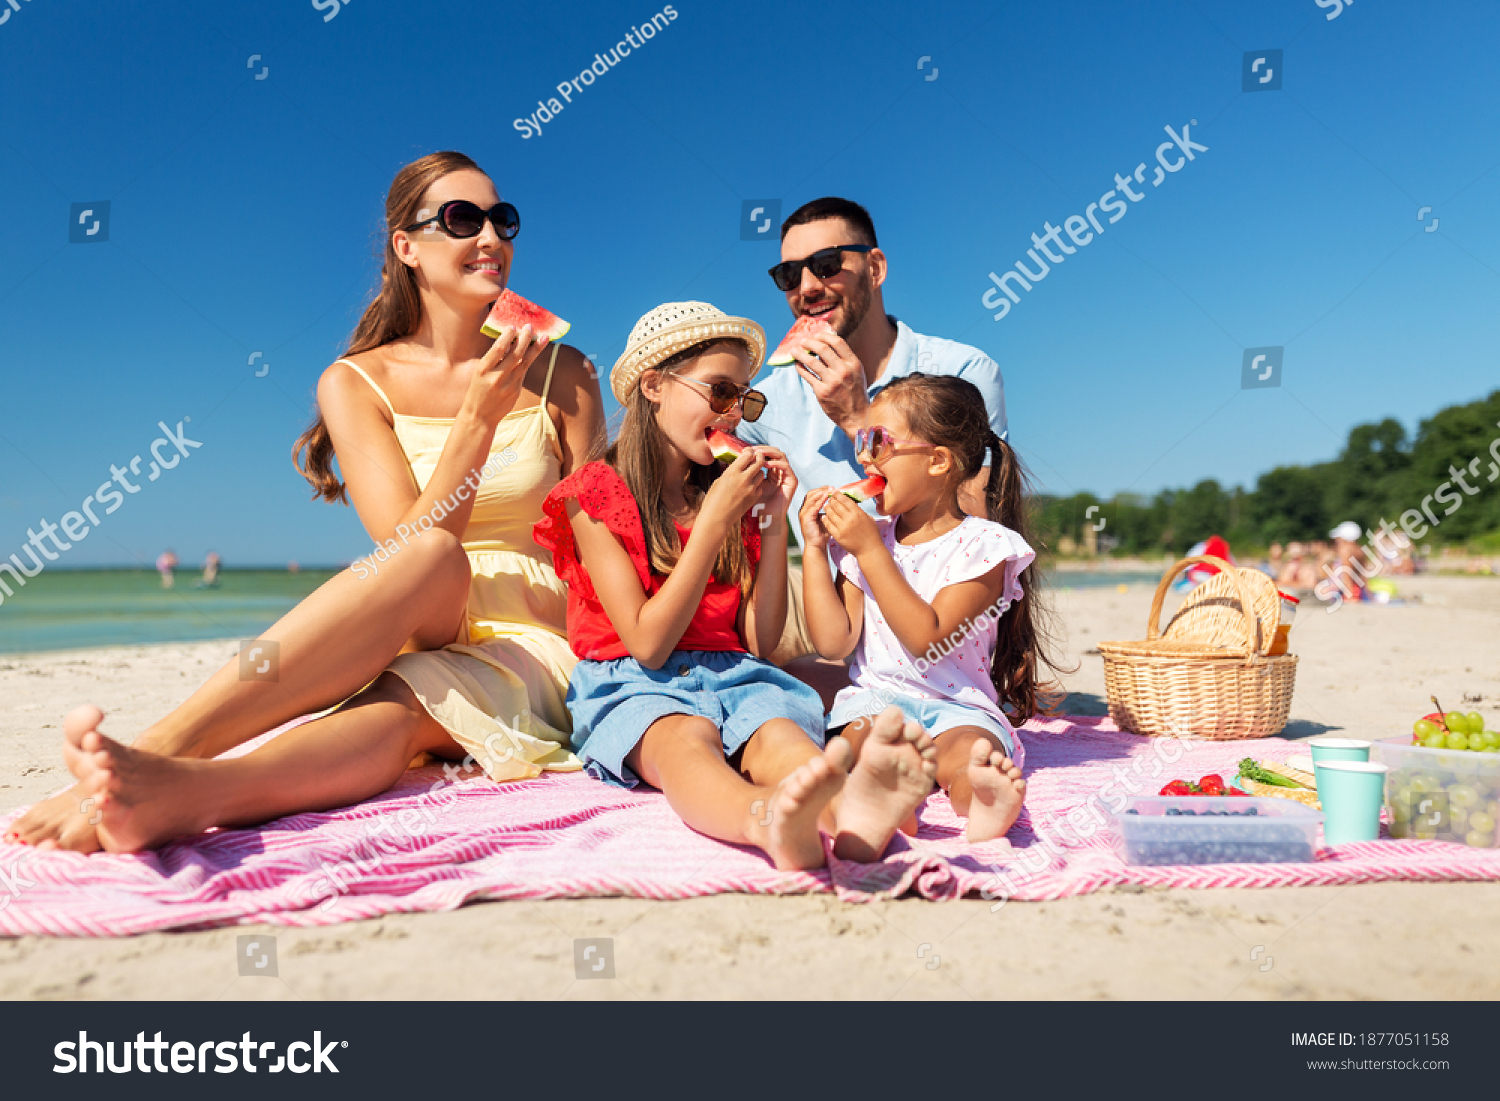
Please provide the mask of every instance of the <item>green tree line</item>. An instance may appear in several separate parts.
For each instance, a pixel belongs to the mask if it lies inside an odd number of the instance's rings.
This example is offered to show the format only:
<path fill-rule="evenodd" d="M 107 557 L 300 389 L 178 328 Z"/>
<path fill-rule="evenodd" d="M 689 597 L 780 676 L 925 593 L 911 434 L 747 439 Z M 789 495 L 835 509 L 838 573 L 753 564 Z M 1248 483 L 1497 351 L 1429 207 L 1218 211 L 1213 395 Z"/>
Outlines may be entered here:
<path fill-rule="evenodd" d="M 1238 550 L 1262 549 L 1274 542 L 1326 540 L 1333 525 L 1351 519 L 1370 531 L 1383 519 L 1400 528 L 1403 513 L 1411 524 L 1429 527 L 1422 541 L 1442 545 L 1469 544 L 1500 549 L 1500 389 L 1483 399 L 1448 407 L 1421 422 L 1413 439 L 1395 418 L 1355 426 L 1337 459 L 1308 466 L 1279 466 L 1259 476 L 1253 490 L 1226 488 L 1210 478 L 1188 488 L 1164 490 L 1152 496 L 1124 493 L 1107 500 L 1086 492 L 1068 496 L 1038 495 L 1038 526 L 1050 552 L 1067 536 L 1082 547 L 1086 529 L 1105 523 L 1098 535 L 1113 544 L 1114 553 L 1139 555 L 1180 554 L 1211 534 L 1221 534 Z"/>

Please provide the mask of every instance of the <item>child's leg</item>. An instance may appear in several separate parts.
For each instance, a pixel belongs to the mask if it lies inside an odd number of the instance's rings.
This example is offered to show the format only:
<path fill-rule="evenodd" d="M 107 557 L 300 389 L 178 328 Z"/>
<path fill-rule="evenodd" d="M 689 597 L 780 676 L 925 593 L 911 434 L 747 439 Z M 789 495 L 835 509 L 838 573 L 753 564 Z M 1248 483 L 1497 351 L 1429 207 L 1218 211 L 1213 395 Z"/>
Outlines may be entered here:
<path fill-rule="evenodd" d="M 854 732 L 859 744 L 859 755 L 835 811 L 838 829 L 834 853 L 842 859 L 869 862 L 878 861 L 895 832 L 904 824 L 916 827 L 910 820 L 933 786 L 937 753 L 932 741 L 917 723 L 907 720 L 899 708 L 891 706 L 871 720 L 858 720 L 865 726 Z"/>
<path fill-rule="evenodd" d="M 763 850 L 781 870 L 822 867 L 826 860 L 818 828 L 819 817 L 843 785 L 851 758 L 847 744 L 838 740 L 822 751 L 794 724 L 780 719 L 764 724 L 746 744 L 746 771 L 753 779 L 747 780 L 726 763 L 720 730 L 706 718 L 678 713 L 654 721 L 625 760 L 640 777 L 664 793 L 670 805 L 689 827 L 722 841 L 755 845 Z M 791 739 L 783 726 L 795 731 L 796 740 Z"/>
<path fill-rule="evenodd" d="M 967 817 L 966 839 L 972 843 L 1003 836 L 1015 821 L 1023 804 L 1026 785 L 1021 772 L 1008 756 L 1002 742 L 988 730 L 975 726 L 961 726 L 948 729 L 938 737 L 938 783 L 948 794 L 956 814 Z"/>
<path fill-rule="evenodd" d="M 425 750 L 454 756 L 462 752 L 444 728 L 430 717 L 405 684 L 392 674 L 385 674 L 341 710 L 288 731 L 245 756 L 222 761 L 164 756 L 117 743 L 97 731 L 103 713 L 92 707 L 79 707 L 65 719 L 65 759 L 80 783 L 74 790 L 98 814 L 98 837 L 106 851 L 137 852 L 215 826 L 245 826 L 293 813 L 348 805 L 388 789 L 402 774 L 413 757 Z"/>

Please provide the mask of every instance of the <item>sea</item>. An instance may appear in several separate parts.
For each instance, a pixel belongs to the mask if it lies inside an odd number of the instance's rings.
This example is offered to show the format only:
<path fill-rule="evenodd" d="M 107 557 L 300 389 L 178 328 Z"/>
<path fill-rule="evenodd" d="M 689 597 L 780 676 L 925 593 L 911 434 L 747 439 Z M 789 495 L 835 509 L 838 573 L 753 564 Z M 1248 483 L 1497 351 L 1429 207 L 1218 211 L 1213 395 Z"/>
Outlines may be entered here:
<path fill-rule="evenodd" d="M 173 589 L 163 589 L 158 573 L 150 569 L 102 569 L 46 570 L 16 589 L 8 573 L 0 575 L 15 591 L 0 604 L 0 653 L 9 654 L 229 638 L 253 640 L 338 571 L 331 569 L 304 569 L 296 573 L 283 569 L 224 569 L 213 587 L 198 587 L 198 571 L 178 571 Z M 1047 574 L 1048 583 L 1059 589 L 1115 587 L 1124 584 L 1156 584 L 1158 572 L 1070 570 Z"/>

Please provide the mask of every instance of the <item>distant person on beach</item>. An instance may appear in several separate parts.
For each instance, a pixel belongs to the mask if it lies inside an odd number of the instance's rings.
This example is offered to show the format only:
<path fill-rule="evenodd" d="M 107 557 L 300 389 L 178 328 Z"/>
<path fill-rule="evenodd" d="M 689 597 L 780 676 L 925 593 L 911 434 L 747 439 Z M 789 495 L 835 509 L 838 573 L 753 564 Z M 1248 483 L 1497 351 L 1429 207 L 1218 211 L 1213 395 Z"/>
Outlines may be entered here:
<path fill-rule="evenodd" d="M 845 198 L 825 197 L 804 204 L 781 224 L 781 261 L 769 272 L 795 319 L 820 315 L 833 328 L 812 334 L 793 353 L 796 363 L 774 371 L 758 385 L 768 399 L 767 411 L 757 422 L 740 426 L 744 441 L 784 449 L 802 484 L 790 508 L 799 513 L 808 486 L 842 485 L 865 477 L 855 453 L 854 439 L 872 402 L 891 381 L 914 372 L 962 377 L 975 385 L 983 397 L 989 427 L 1001 440 L 1008 436 L 1003 384 L 1000 366 L 975 347 L 918 333 L 886 311 L 882 289 L 890 269 L 886 255 L 879 247 L 872 218 L 864 207 Z M 801 568 L 791 568 L 787 628 L 772 660 L 782 665 L 814 652 L 802 607 Z M 987 466 L 960 489 L 960 505 L 970 514 L 983 516 Z M 842 670 L 817 670 L 803 662 L 795 671 L 827 694 L 848 681 Z"/>
<path fill-rule="evenodd" d="M 203 571 L 199 583 L 200 587 L 210 587 L 216 584 L 221 561 L 220 556 L 215 552 L 209 551 L 205 559 Z"/>
<path fill-rule="evenodd" d="M 326 501 L 352 500 L 366 531 L 388 552 L 375 572 L 341 571 L 290 612 L 176 709 L 127 745 L 99 731 L 104 715 L 91 705 L 74 709 L 64 720 L 64 756 L 79 784 L 32 808 L 11 827 L 6 839 L 47 847 L 135 852 L 213 827 L 248 826 L 290 814 L 351 805 L 390 788 L 414 760 L 431 753 L 504 780 L 581 767 L 568 748 L 571 725 L 564 699 L 574 661 L 565 634 L 567 591 L 531 533 L 549 489 L 581 463 L 604 433 L 599 385 L 578 350 L 536 339 L 529 325 L 488 339 L 480 328 L 510 275 L 520 217 L 473 161 L 459 152 L 422 157 L 398 171 L 387 198 L 382 288 L 355 330 L 347 356 L 325 370 L 318 387 L 319 418 L 297 443 L 298 467 Z M 291 729 L 244 756 L 216 761 L 225 751 L 294 718 L 332 708 L 330 713 Z"/>
<path fill-rule="evenodd" d="M 174 570 L 180 561 L 172 550 L 168 549 L 161 554 L 156 561 L 155 566 L 161 577 L 161 588 L 170 589 L 174 587 L 175 581 Z"/>

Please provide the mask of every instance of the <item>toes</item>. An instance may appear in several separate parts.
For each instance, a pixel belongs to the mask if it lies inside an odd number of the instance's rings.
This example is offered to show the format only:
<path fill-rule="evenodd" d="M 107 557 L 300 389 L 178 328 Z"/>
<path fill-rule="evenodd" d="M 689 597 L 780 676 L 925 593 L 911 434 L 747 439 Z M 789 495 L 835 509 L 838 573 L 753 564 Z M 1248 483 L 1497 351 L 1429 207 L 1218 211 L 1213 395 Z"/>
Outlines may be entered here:
<path fill-rule="evenodd" d="M 94 705 L 86 704 L 72 710 L 64 718 L 64 731 L 66 739 L 76 746 L 87 733 L 95 730 L 104 718 L 104 713 Z"/>
<path fill-rule="evenodd" d="M 854 760 L 852 748 L 849 742 L 840 735 L 830 740 L 823 754 L 823 759 L 839 771 L 847 773 L 853 765 Z"/>
<path fill-rule="evenodd" d="M 992 752 L 989 743 L 977 737 L 970 747 L 969 754 L 969 765 L 973 768 L 982 768 L 991 760 Z"/>
<path fill-rule="evenodd" d="M 905 737 L 906 724 L 904 713 L 894 705 L 888 707 L 876 717 L 870 728 L 869 740 L 886 745 L 894 745 Z"/>

